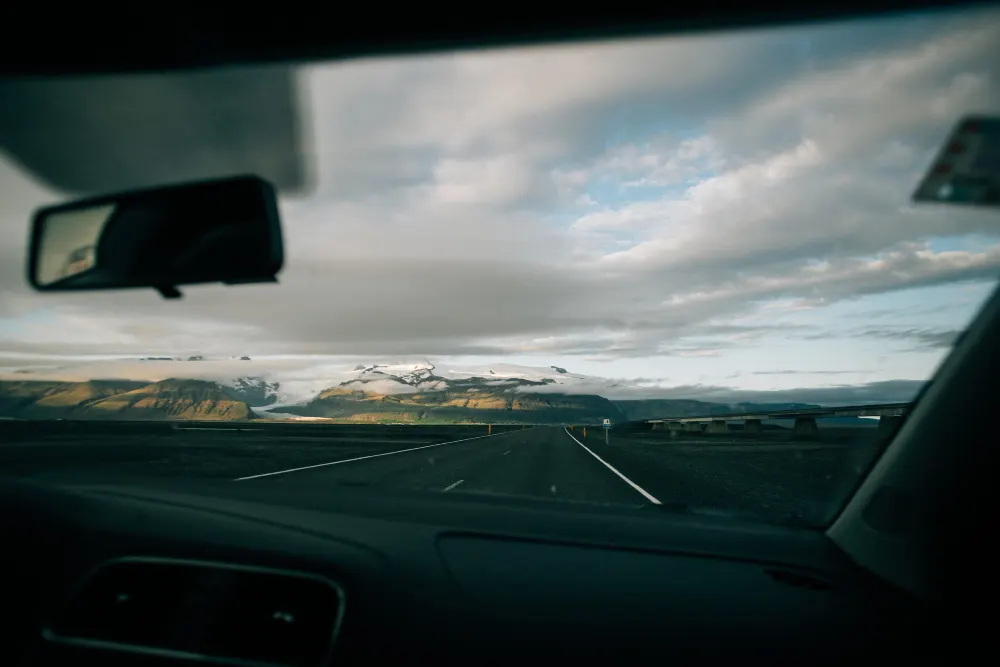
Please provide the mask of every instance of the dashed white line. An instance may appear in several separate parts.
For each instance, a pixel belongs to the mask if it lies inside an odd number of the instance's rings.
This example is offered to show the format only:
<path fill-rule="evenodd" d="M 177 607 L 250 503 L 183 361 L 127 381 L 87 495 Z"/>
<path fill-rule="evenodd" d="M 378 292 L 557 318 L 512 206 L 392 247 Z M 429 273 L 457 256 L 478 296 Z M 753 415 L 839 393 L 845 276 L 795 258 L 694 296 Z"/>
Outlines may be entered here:
<path fill-rule="evenodd" d="M 579 445 L 599 461 L 652 503 L 658 505 L 662 504 L 659 500 L 640 487 L 600 457 L 571 434 L 567 428 L 564 428 L 564 432 Z"/>
<path fill-rule="evenodd" d="M 444 488 L 443 491 L 444 492 L 451 490 L 461 484 L 464 480 L 461 479 Z"/>
<path fill-rule="evenodd" d="M 508 450 L 501 455 L 505 456 L 508 455 L 511 451 L 512 450 Z"/>
<path fill-rule="evenodd" d="M 441 446 L 451 444 L 479 439 L 504 435 L 504 433 L 497 433 L 452 441 L 399 450 L 388 452 L 317 464 L 290 469 L 259 474 L 237 478 L 232 481 L 242 481 L 264 477 L 289 473 L 304 470 L 353 462 L 363 460 L 387 456 Z"/>

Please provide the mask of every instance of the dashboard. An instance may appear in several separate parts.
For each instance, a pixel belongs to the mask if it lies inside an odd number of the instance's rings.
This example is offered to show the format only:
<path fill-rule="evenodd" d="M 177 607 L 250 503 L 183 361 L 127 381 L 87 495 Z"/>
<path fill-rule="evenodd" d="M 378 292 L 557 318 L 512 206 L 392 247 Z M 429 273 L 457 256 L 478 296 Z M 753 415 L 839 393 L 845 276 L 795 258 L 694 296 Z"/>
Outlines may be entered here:
<path fill-rule="evenodd" d="M 285 665 L 289 667 L 360 664 L 492 664 L 544 660 L 701 662 L 708 660 L 769 660 L 781 663 L 841 663 L 891 649 L 895 655 L 933 651 L 934 609 L 888 586 L 851 563 L 822 532 L 628 508 L 596 507 L 508 498 L 389 494 L 305 486 L 255 487 L 209 482 L 173 487 L 154 480 L 127 485 L 74 486 L 10 480 L 0 484 L 0 508 L 5 524 L 3 583 L 9 610 L 18 611 L 3 627 L 4 664 L 61 665 L 92 661 L 109 665 Z"/>

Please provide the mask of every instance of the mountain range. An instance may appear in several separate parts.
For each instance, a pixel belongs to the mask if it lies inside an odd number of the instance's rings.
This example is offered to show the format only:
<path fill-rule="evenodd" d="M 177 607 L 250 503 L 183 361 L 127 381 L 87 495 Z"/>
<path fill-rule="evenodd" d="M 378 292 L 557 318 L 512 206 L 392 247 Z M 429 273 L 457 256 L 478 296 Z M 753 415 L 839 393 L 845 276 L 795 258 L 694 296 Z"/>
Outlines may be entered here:
<path fill-rule="evenodd" d="M 250 406 L 246 401 L 234 396 L 219 384 L 202 380 L 168 379 L 159 382 L 147 383 L 122 380 L 93 380 L 81 382 L 32 381 L 0 381 L 0 416 L 10 418 L 35 419 L 105 419 L 128 420 L 245 420 L 252 417 Z"/>
<path fill-rule="evenodd" d="M 324 420 L 351 422 L 455 423 L 595 423 L 607 417 L 617 422 L 655 417 L 688 416 L 749 410 L 808 407 L 805 403 L 742 403 L 737 405 L 691 400 L 664 399 L 610 400 L 595 392 L 599 379 L 572 373 L 561 367 L 536 368 L 502 365 L 474 369 L 440 368 L 430 363 L 398 365 L 385 364 L 361 365 L 342 371 L 330 371 L 328 380 L 290 376 L 285 379 L 257 376 L 184 378 L 175 377 L 154 381 L 131 379 L 96 379 L 84 380 L 30 379 L 0 380 L 0 417 L 29 419 L 200 420 L 237 421 L 255 419 Z M 202 356 L 186 359 L 146 357 L 139 360 L 145 365 L 164 362 L 182 372 L 194 366 L 207 367 Z M 250 359 L 236 358 L 242 368 Z"/>

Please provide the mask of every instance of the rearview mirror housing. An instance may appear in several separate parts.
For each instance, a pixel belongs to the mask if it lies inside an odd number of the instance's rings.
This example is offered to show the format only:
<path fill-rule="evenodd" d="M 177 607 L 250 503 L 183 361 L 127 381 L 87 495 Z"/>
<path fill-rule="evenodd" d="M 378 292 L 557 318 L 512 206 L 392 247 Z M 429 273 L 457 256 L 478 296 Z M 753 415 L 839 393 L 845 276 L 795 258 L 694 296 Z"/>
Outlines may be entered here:
<path fill-rule="evenodd" d="M 180 297 L 178 285 L 220 282 L 226 284 L 275 282 L 283 263 L 283 247 L 280 222 L 274 189 L 269 183 L 252 175 L 124 193 L 77 201 L 40 209 L 33 215 L 27 269 L 29 283 L 39 291 L 65 291 L 154 287 L 166 298 Z"/>

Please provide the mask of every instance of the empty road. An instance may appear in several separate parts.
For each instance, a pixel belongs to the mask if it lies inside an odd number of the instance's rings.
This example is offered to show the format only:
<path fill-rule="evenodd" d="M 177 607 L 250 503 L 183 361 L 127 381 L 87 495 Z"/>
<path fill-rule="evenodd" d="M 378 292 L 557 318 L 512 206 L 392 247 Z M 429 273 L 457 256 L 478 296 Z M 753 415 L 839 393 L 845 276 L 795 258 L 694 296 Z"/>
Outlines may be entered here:
<path fill-rule="evenodd" d="M 696 436 L 686 440 L 669 440 L 661 433 L 613 435 L 606 446 L 602 431 L 592 428 L 585 438 L 579 428 L 541 427 L 486 434 L 486 427 L 405 428 L 279 425 L 238 430 L 226 425 L 130 426 L 119 431 L 111 424 L 80 432 L 67 427 L 36 432 L 22 424 L 17 432 L 0 439 L 0 474 L 54 481 L 127 482 L 132 477 L 173 479 L 214 478 L 242 485 L 323 484 L 436 493 L 514 496 L 608 505 L 658 505 L 668 510 L 684 506 L 688 511 L 732 513 L 766 521 L 798 521 L 821 525 L 843 500 L 872 460 L 874 431 L 826 442 L 802 443 L 774 434 L 754 438 Z"/>

